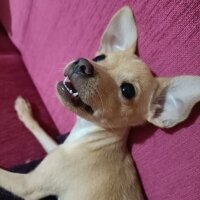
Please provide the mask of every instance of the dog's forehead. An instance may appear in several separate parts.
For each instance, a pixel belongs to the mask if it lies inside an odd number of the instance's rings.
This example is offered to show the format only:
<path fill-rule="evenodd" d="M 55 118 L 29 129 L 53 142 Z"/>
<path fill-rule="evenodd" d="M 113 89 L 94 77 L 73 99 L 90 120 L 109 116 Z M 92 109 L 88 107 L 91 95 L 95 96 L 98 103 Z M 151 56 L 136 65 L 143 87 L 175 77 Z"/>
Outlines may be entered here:
<path fill-rule="evenodd" d="M 131 82 L 129 83 L 141 82 L 143 83 L 142 79 L 147 79 L 152 75 L 150 70 L 148 66 L 136 55 L 129 51 L 118 51 L 120 52 L 115 52 L 107 54 L 104 54 L 105 55 L 105 59 L 97 63 L 96 64 L 102 68 L 107 71 L 107 72 L 115 81 L 119 86 L 122 82 Z M 102 53 L 98 54 L 100 55 L 104 53 Z"/>
<path fill-rule="evenodd" d="M 116 52 L 108 54 L 104 54 L 106 58 L 99 63 L 97 63 L 101 65 L 101 66 L 106 68 L 109 69 L 124 68 L 130 68 L 138 63 L 142 63 L 142 61 L 135 55 L 127 51 L 119 51 L 121 52 Z"/>
<path fill-rule="evenodd" d="M 120 62 L 127 63 L 134 60 L 138 58 L 137 56 L 131 53 L 129 52 L 131 51 L 118 51 L 120 52 L 115 52 L 108 54 L 107 55 L 107 60 L 112 63 Z"/>
<path fill-rule="evenodd" d="M 140 77 L 149 76 L 151 73 L 149 68 L 138 56 L 131 54 L 126 53 L 122 54 L 111 54 L 107 56 L 107 58 L 104 63 L 101 63 L 106 66 L 107 69 L 111 70 L 114 76 L 117 77 L 125 78 L 130 79 L 136 77 Z"/>

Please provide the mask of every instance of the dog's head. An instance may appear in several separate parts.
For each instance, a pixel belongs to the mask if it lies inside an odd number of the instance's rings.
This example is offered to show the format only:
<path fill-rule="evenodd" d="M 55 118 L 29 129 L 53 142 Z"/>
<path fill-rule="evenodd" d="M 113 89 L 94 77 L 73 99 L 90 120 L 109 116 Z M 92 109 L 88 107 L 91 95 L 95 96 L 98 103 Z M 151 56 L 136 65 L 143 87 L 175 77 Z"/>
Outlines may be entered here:
<path fill-rule="evenodd" d="M 171 127 L 185 119 L 189 114 L 193 106 L 200 98 L 200 77 L 185 76 L 172 78 L 154 78 L 149 69 L 135 54 L 137 35 L 136 25 L 130 8 L 124 7 L 114 15 L 104 33 L 101 40 L 100 47 L 95 58 L 91 60 L 83 58 L 79 58 L 68 65 L 64 73 L 65 77 L 64 81 L 58 83 L 57 89 L 64 105 L 81 117 L 94 122 L 106 128 L 121 128 L 143 124 L 146 120 L 160 127 Z"/>

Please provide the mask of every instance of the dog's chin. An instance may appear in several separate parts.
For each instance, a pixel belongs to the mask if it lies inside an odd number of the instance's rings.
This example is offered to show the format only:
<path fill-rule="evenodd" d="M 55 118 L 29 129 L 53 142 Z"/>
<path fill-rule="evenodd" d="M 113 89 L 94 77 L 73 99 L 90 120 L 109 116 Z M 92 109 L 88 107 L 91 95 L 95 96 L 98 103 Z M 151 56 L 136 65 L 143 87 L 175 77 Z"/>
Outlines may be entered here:
<path fill-rule="evenodd" d="M 82 101 L 81 97 L 79 96 L 78 89 L 74 87 L 72 82 L 68 80 L 69 81 L 60 81 L 57 85 L 57 91 L 60 98 L 63 104 L 67 107 L 73 112 L 80 116 L 84 117 L 88 115 L 92 115 L 94 111 L 91 106 L 86 103 Z"/>

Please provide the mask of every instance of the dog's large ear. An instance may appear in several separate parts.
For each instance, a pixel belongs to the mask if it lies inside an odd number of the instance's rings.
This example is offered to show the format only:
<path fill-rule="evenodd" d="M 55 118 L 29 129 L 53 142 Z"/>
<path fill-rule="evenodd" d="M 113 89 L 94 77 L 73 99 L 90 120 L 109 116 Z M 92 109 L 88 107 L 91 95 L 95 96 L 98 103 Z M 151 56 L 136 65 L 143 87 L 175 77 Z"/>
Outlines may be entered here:
<path fill-rule="evenodd" d="M 200 77 L 190 76 L 179 76 L 181 77 L 169 78 L 162 78 L 158 79 L 158 86 L 157 90 L 152 98 L 150 106 L 147 120 L 157 126 L 163 128 L 168 128 L 172 127 L 186 119 L 190 113 L 193 107 L 200 99 Z"/>
<path fill-rule="evenodd" d="M 117 51 L 120 51 L 129 49 L 135 52 L 136 45 L 137 39 L 137 32 L 135 22 L 132 13 L 131 9 L 127 6 L 126 6 L 122 8 L 113 16 L 106 29 L 102 36 L 99 50 L 100 52 L 109 53 Z"/>

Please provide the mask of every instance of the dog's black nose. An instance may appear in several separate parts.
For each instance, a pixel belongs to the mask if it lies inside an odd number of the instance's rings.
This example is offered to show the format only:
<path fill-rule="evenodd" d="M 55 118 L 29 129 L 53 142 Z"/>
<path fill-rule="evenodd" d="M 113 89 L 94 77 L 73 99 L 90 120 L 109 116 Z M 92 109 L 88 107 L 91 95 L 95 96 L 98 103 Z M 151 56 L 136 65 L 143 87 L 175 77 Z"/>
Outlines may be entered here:
<path fill-rule="evenodd" d="M 86 76 L 92 76 L 94 72 L 94 68 L 93 67 L 88 60 L 87 60 L 83 58 L 80 58 L 77 60 L 73 63 L 72 62 L 72 67 L 73 73 L 80 74 Z"/>

